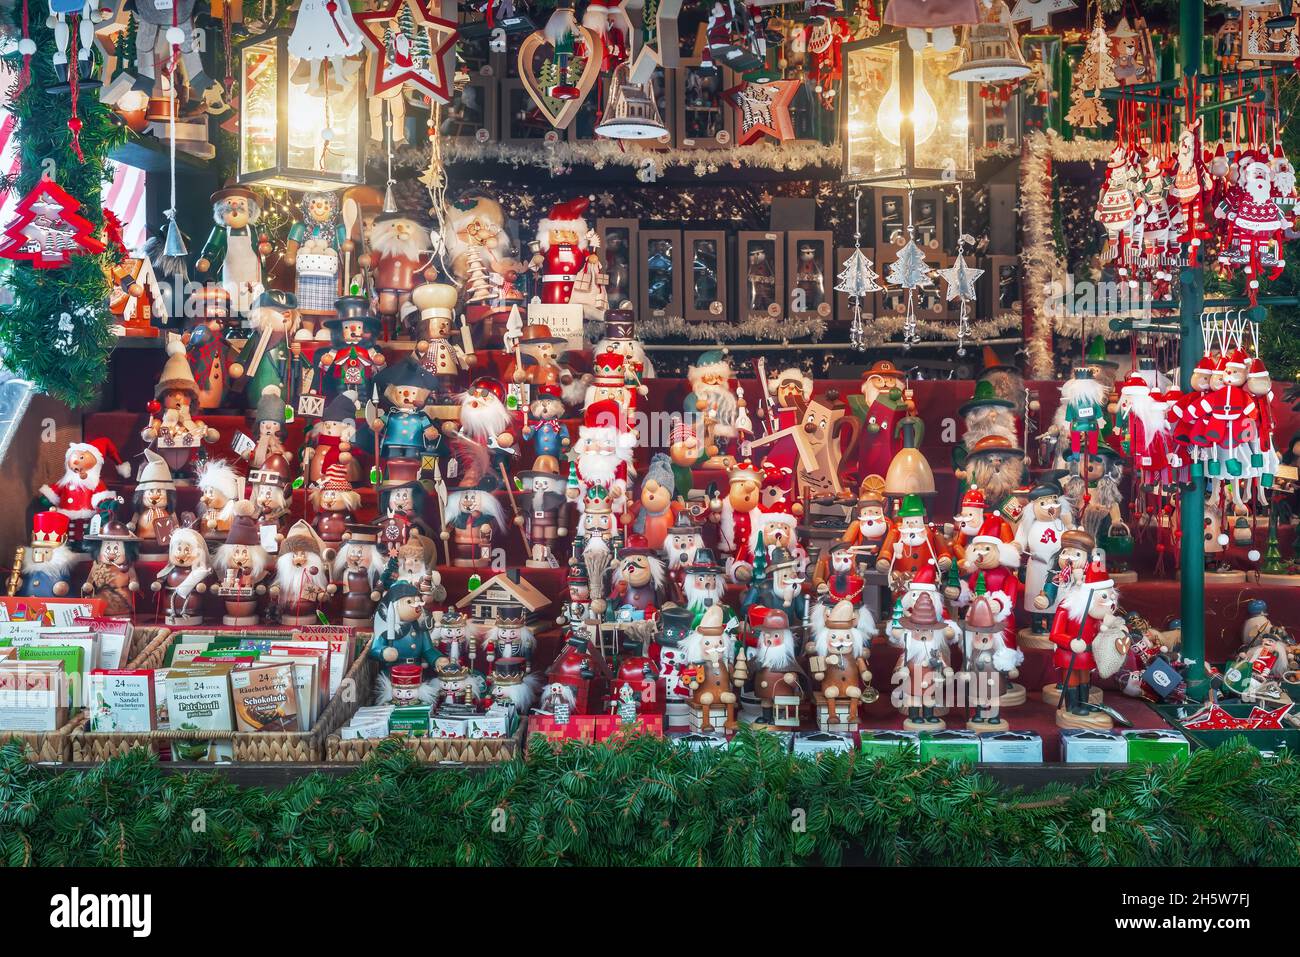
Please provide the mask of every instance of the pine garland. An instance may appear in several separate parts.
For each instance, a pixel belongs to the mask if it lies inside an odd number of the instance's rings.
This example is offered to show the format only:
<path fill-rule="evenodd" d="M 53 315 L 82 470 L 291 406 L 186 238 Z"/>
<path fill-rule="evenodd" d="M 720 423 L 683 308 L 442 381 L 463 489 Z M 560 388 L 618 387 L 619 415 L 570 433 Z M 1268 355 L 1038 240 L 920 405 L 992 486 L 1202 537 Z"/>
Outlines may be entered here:
<path fill-rule="evenodd" d="M 359 770 L 342 778 L 307 776 L 281 790 L 241 789 L 213 771 L 165 777 L 152 758 L 140 751 L 85 772 L 52 773 L 24 761 L 16 745 L 0 748 L 0 859 L 11 865 L 61 866 L 582 865 L 768 866 L 855 860 L 888 865 L 1293 865 L 1300 826 L 1300 762 L 1289 756 L 1267 760 L 1242 740 L 1166 764 L 1103 769 L 1084 786 L 1052 785 L 1030 795 L 1006 789 L 972 768 L 937 762 L 920 764 L 904 755 L 823 754 L 816 761 L 792 757 L 770 736 L 743 731 L 728 749 L 692 751 L 646 737 L 619 747 L 573 745 L 481 771 L 437 770 L 418 765 L 403 748 L 387 745 Z"/>
<path fill-rule="evenodd" d="M 62 269 L 36 269 L 25 263 L 15 263 L 4 282 L 15 298 L 0 324 L 0 341 L 5 365 L 13 372 L 34 382 L 37 388 L 75 407 L 91 402 L 106 377 L 108 356 L 115 343 L 107 308 L 109 284 L 103 269 L 113 254 L 98 256 L 80 255 Z M 7 107 L 17 120 L 14 134 L 20 150 L 20 172 L 0 183 L 0 187 L 24 196 L 39 184 L 46 160 L 54 160 L 54 180 L 81 203 L 80 213 L 100 230 L 103 223 L 101 192 L 108 152 L 125 142 L 126 131 L 91 91 L 78 96 L 78 114 L 83 124 L 79 137 L 85 161 L 75 156 L 67 123 L 71 115 L 71 96 L 45 92 L 58 81 L 50 58 L 55 47 L 52 31 L 45 24 L 46 3 L 33 2 L 29 24 L 38 51 L 31 58 L 30 81 Z M 65 313 L 71 319 L 74 347 L 62 352 L 51 346 L 59 321 Z M 7 82 L 17 75 L 22 58 L 16 52 L 6 57 Z"/>

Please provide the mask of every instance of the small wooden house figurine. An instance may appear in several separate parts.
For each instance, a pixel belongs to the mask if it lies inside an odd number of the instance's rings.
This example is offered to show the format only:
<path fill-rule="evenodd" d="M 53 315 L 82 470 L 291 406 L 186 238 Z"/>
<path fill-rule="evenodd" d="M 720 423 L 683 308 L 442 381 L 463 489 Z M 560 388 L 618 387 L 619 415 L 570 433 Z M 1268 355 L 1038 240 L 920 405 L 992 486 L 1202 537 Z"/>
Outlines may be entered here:
<path fill-rule="evenodd" d="M 543 620 L 539 611 L 549 605 L 552 600 L 519 575 L 517 568 L 496 575 L 481 584 L 458 601 L 457 608 L 466 609 L 474 624 L 481 627 L 490 628 L 504 609 L 516 610 L 520 606 L 524 607 L 527 625 L 534 628 Z"/>
<path fill-rule="evenodd" d="M 110 284 L 109 309 L 115 320 L 123 329 L 122 335 L 130 337 L 157 337 L 160 333 L 160 325 L 166 322 L 165 300 L 158 280 L 149 259 L 129 257 L 107 269 Z M 159 324 L 153 323 L 156 316 Z"/>
<path fill-rule="evenodd" d="M 569 637 L 558 656 L 546 672 L 546 682 L 566 684 L 573 689 L 575 698 L 574 714 L 597 714 L 601 712 L 604 699 L 609 689 L 611 674 L 608 664 L 598 648 L 591 644 L 584 633 L 574 632 Z"/>

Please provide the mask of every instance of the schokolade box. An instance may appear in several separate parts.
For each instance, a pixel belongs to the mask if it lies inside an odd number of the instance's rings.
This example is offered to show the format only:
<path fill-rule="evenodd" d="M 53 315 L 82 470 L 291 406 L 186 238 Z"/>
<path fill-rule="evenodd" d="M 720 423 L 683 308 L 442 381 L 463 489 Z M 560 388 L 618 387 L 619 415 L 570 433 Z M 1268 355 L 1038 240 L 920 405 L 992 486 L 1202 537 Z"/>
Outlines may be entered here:
<path fill-rule="evenodd" d="M 1145 763 L 1158 762 L 1186 756 L 1190 753 L 1190 743 L 1184 735 L 1174 729 L 1139 729 L 1128 730 L 1123 733 L 1127 743 L 1127 755 L 1129 763 Z"/>
<path fill-rule="evenodd" d="M 936 732 L 922 732 L 920 736 L 920 758 L 924 761 L 935 759 L 965 763 L 977 763 L 980 759 L 980 741 L 977 732 L 953 729 Z"/>
<path fill-rule="evenodd" d="M 919 733 L 910 731 L 894 730 L 871 731 L 863 730 L 860 735 L 860 751 L 866 754 L 878 754 L 895 753 L 901 750 L 910 750 L 914 758 L 919 754 Z"/>

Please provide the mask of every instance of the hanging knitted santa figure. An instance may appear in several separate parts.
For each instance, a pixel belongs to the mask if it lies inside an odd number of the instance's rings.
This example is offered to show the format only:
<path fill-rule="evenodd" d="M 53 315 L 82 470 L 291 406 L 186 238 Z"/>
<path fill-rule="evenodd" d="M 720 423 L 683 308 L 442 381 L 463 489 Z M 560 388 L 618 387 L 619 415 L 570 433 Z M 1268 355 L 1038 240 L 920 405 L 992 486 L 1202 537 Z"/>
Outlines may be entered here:
<path fill-rule="evenodd" d="M 1133 235 L 1139 216 L 1138 200 L 1141 178 L 1131 152 L 1124 144 L 1120 143 L 1112 150 L 1094 216 L 1106 231 L 1107 239 L 1102 255 L 1103 262 L 1116 265 L 1121 276 L 1128 275 Z"/>
<path fill-rule="evenodd" d="M 1269 279 L 1274 280 L 1280 276 L 1285 265 L 1282 252 L 1283 232 L 1291 226 L 1273 197 L 1272 173 L 1266 153 L 1246 151 L 1239 160 L 1237 185 L 1229 189 L 1227 196 L 1215 211 L 1215 216 L 1227 221 L 1219 261 L 1221 267 L 1242 266 L 1247 279 L 1248 294 L 1252 305 L 1257 303 L 1260 276 L 1266 271 Z"/>
<path fill-rule="evenodd" d="M 58 481 L 41 486 L 39 491 L 52 509 L 66 516 L 69 520 L 68 542 L 75 543 L 81 540 L 90 521 L 104 504 L 114 498 L 114 493 L 108 490 L 101 474 L 105 462 L 111 462 L 120 476 L 129 476 L 131 471 L 129 464 L 123 462 L 115 444 L 107 438 L 98 438 L 88 442 L 74 442 L 69 445 L 64 458 L 65 471 Z"/>
<path fill-rule="evenodd" d="M 1218 478 L 1226 468 L 1227 477 L 1242 478 L 1255 440 L 1254 423 L 1255 401 L 1245 388 L 1250 357 L 1238 347 L 1220 358 L 1213 381 L 1214 387 L 1202 402 L 1204 428 L 1200 432 L 1206 436 L 1210 451 L 1207 469 L 1209 475 Z"/>
<path fill-rule="evenodd" d="M 1144 487 L 1153 488 L 1174 480 L 1174 473 L 1184 462 L 1173 448 L 1171 436 L 1172 423 L 1168 415 L 1170 401 L 1165 395 L 1154 392 L 1145 380 L 1133 374 L 1121 384 L 1115 426 L 1122 432 L 1122 448 L 1133 460 L 1138 484 Z"/>
<path fill-rule="evenodd" d="M 1168 195 L 1177 201 L 1181 209 L 1183 228 L 1179 241 L 1190 245 L 1189 264 L 1196 265 L 1198 251 L 1202 241 L 1211 235 L 1204 223 L 1204 212 L 1205 200 L 1214 185 L 1204 160 L 1201 143 L 1201 119 L 1197 120 L 1185 126 L 1179 137 L 1177 153 L 1174 159 L 1173 180 Z"/>
<path fill-rule="evenodd" d="M 1088 454 L 1095 455 L 1098 450 L 1098 443 L 1103 431 L 1109 427 L 1107 419 L 1107 398 L 1105 386 L 1095 378 L 1089 367 L 1079 367 L 1074 370 L 1073 378 L 1062 385 L 1060 395 L 1070 436 L 1070 449 L 1072 454 L 1078 454 L 1086 449 Z"/>
<path fill-rule="evenodd" d="M 1273 436 L 1276 425 L 1272 408 L 1273 396 L 1271 375 L 1261 358 L 1255 357 L 1250 360 L 1245 387 L 1254 400 L 1254 438 L 1250 464 L 1260 477 L 1262 486 L 1270 487 L 1280 462 L 1273 443 Z"/>

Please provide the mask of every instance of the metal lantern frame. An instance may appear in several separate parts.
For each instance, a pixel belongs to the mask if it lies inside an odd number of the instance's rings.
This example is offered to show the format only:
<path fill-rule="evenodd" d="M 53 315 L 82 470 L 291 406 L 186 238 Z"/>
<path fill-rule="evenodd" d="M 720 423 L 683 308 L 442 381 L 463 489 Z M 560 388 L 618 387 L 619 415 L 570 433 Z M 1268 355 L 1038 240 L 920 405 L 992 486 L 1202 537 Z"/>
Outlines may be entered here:
<path fill-rule="evenodd" d="M 843 49 L 844 66 L 840 102 L 844 104 L 841 134 L 842 146 L 842 182 L 847 185 L 891 186 L 916 188 L 937 186 L 974 178 L 974 139 L 975 95 L 973 85 L 954 80 L 948 82 L 960 85 L 966 104 L 967 122 L 964 155 L 951 169 L 917 166 L 917 145 L 911 116 L 914 106 L 915 79 L 919 60 L 923 53 L 910 49 L 905 31 L 885 31 L 873 37 L 844 44 Z M 900 145 L 903 155 L 903 165 L 870 173 L 853 173 L 851 159 L 852 145 L 848 130 L 849 106 L 853 98 L 851 60 L 855 52 L 892 46 L 897 46 L 897 59 L 900 111 L 903 117 L 900 127 Z M 875 136 L 883 136 L 876 128 Z"/>
<path fill-rule="evenodd" d="M 234 46 L 239 65 L 240 95 L 239 118 L 240 127 L 237 182 L 243 185 L 282 188 L 295 191 L 330 190 L 363 183 L 365 177 L 367 121 L 367 92 L 363 69 L 358 71 L 353 81 L 357 86 L 355 98 L 355 138 L 345 145 L 356 153 L 355 173 L 340 173 L 294 165 L 289 161 L 289 114 L 307 94 L 295 93 L 291 101 L 290 78 L 290 55 L 287 46 L 291 30 L 282 27 L 256 35 Z M 246 168 L 244 132 L 247 128 L 249 98 L 246 84 L 248 73 L 246 58 L 254 50 L 265 48 L 273 44 L 276 75 L 275 161 L 269 166 L 251 170 Z M 337 136 L 343 124 L 337 122 L 334 126 Z"/>

